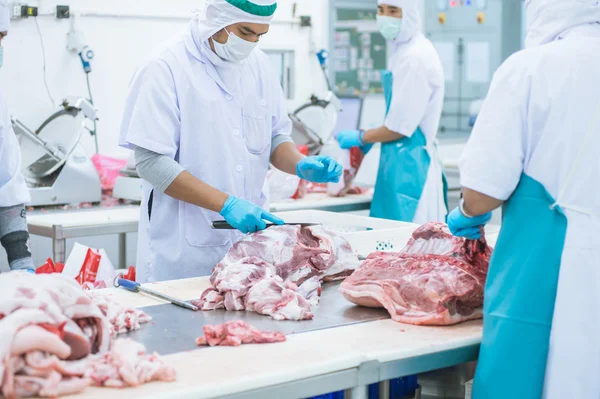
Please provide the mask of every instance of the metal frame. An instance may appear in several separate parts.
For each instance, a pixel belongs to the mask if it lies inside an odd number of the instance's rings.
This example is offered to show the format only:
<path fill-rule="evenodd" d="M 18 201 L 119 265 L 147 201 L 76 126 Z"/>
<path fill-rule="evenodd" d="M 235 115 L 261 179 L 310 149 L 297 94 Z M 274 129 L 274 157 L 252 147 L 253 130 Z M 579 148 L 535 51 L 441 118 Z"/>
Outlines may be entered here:
<path fill-rule="evenodd" d="M 216 397 L 220 399 L 277 399 L 281 398 L 300 399 L 324 394 L 332 392 L 345 391 L 347 399 L 368 399 L 368 385 L 379 383 L 380 399 L 389 399 L 389 380 L 462 364 L 477 360 L 480 344 L 476 343 L 462 347 L 400 359 L 388 362 L 368 361 L 357 367 L 323 375 L 241 393 Z M 183 397 L 194 397 L 191 393 Z"/>
<path fill-rule="evenodd" d="M 30 234 L 50 238 L 52 239 L 53 257 L 54 261 L 58 263 L 64 263 L 66 260 L 66 239 L 116 234 L 119 234 L 119 268 L 127 268 L 126 256 L 127 242 L 126 233 L 138 232 L 138 221 L 135 222 L 128 222 L 108 224 L 100 224 L 79 226 L 67 227 L 60 225 L 44 226 L 46 225 L 36 225 L 35 222 L 28 222 L 28 226 Z"/>

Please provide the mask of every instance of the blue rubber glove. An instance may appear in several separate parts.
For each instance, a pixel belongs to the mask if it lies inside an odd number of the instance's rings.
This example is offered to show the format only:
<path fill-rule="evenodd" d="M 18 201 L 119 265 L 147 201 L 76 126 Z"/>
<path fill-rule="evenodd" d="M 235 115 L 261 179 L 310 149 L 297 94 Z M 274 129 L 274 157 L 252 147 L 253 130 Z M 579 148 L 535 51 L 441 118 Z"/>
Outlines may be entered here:
<path fill-rule="evenodd" d="M 327 183 L 332 182 L 336 183 L 339 182 L 343 172 L 343 167 L 332 158 L 325 156 L 311 156 L 305 158 L 297 164 L 296 170 L 299 178 L 316 183 Z"/>
<path fill-rule="evenodd" d="M 362 132 L 358 130 L 345 130 L 337 133 L 336 138 L 339 144 L 342 149 L 350 149 L 354 147 L 362 147 L 366 144 L 362 140 L 361 136 Z"/>
<path fill-rule="evenodd" d="M 231 196 L 226 201 L 223 208 L 220 213 L 229 224 L 245 234 L 260 231 L 267 228 L 265 220 L 279 225 L 283 225 L 284 221 L 252 203 L 248 201 Z"/>
<path fill-rule="evenodd" d="M 366 154 L 370 151 L 373 146 L 373 143 L 365 143 L 363 139 L 364 131 L 354 130 L 346 130 L 337 133 L 336 138 L 339 144 L 342 149 L 350 149 L 354 147 L 358 147 Z"/>
<path fill-rule="evenodd" d="M 483 215 L 470 218 L 464 216 L 458 207 L 448 215 L 447 222 L 448 226 L 452 234 L 459 237 L 463 237 L 472 240 L 477 240 L 481 238 L 481 232 L 480 228 L 488 223 L 492 217 L 492 213 L 488 213 Z"/>

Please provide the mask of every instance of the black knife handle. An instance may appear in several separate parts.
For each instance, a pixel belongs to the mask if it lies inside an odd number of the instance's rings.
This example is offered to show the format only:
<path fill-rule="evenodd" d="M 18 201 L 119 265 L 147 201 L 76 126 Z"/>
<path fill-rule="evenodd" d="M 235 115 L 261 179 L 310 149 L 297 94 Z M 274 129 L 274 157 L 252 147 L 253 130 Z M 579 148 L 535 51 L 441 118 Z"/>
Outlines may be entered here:
<path fill-rule="evenodd" d="M 222 221 L 216 221 L 212 222 L 212 227 L 213 229 L 222 230 L 235 230 L 235 228 L 225 221 L 224 220 Z"/>

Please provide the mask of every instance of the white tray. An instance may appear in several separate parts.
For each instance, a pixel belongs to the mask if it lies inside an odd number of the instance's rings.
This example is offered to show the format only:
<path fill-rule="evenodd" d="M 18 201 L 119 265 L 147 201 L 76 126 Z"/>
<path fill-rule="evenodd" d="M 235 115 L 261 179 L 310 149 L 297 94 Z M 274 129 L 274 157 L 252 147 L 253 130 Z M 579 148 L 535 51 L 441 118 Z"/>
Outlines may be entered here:
<path fill-rule="evenodd" d="M 371 253 L 376 251 L 391 252 L 399 252 L 404 248 L 410 239 L 414 230 L 419 227 L 418 225 L 405 223 L 405 225 L 397 228 L 358 232 L 350 232 L 343 235 L 349 242 L 356 254 L 365 257 Z M 492 248 L 495 246 L 498 236 L 499 226 L 486 226 L 486 239 L 488 243 Z"/>

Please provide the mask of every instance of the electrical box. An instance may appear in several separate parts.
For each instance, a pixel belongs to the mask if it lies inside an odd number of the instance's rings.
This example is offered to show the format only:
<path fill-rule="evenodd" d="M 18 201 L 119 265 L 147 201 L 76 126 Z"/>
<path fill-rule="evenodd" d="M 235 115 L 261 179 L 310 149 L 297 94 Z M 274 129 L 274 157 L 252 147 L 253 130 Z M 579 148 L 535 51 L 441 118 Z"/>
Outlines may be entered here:
<path fill-rule="evenodd" d="M 32 17 L 37 17 L 38 15 L 38 7 L 32 7 L 27 5 L 23 5 L 22 7 L 21 5 L 21 17 L 25 18 Z"/>
<path fill-rule="evenodd" d="M 444 68 L 446 89 L 443 111 L 440 127 L 440 138 L 470 135 L 473 115 L 472 106 L 486 97 L 494 72 L 510 55 L 521 49 L 521 26 L 523 10 L 523 2 L 514 0 L 440 0 L 435 2 L 426 2 L 423 18 L 424 33 L 433 43 L 439 54 Z"/>
<path fill-rule="evenodd" d="M 58 5 L 56 8 L 56 15 L 57 19 L 69 19 L 70 17 L 70 6 L 66 5 Z"/>

